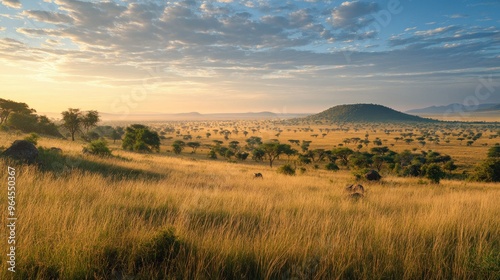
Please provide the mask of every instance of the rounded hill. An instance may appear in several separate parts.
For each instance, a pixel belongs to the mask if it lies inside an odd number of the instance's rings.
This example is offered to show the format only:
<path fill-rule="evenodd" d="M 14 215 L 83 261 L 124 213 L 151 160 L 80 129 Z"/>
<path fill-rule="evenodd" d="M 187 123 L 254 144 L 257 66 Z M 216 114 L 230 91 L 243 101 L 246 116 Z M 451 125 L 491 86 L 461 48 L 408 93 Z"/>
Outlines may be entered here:
<path fill-rule="evenodd" d="M 437 120 L 429 119 L 403 113 L 381 105 L 373 104 L 349 104 L 347 105 L 340 105 L 336 106 L 314 115 L 308 116 L 306 120 L 316 121 L 325 120 L 337 122 L 437 122 Z"/>

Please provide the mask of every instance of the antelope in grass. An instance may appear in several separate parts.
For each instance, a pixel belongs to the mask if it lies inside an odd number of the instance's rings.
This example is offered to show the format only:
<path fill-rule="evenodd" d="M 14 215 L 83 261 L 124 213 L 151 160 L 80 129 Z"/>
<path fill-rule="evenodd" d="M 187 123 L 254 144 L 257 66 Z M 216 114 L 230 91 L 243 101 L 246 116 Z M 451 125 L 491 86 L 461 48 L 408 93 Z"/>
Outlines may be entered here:
<path fill-rule="evenodd" d="M 259 178 L 263 179 L 263 175 L 260 173 L 254 173 L 254 180 L 255 178 Z"/>

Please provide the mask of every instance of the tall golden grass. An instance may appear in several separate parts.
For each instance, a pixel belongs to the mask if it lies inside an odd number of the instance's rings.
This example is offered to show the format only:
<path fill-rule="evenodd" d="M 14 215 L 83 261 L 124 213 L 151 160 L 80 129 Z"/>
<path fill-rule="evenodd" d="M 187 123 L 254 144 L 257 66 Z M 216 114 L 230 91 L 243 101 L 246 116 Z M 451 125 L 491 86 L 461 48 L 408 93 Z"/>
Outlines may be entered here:
<path fill-rule="evenodd" d="M 3 250 L 0 260 L 3 264 L 0 279 L 170 279 L 174 278 L 185 279 L 500 279 L 500 204 L 500 185 L 445 180 L 438 186 L 416 179 L 385 176 L 381 183 L 363 183 L 367 191 L 363 199 L 357 201 L 349 200 L 343 188 L 354 180 L 351 174 L 343 171 L 335 173 L 319 170 L 311 170 L 302 175 L 290 176 L 281 175 L 264 165 L 236 164 L 215 161 L 174 158 L 163 155 L 144 155 L 114 151 L 126 159 L 84 157 L 80 159 L 125 171 L 141 171 L 158 174 L 158 177 L 111 177 L 102 172 L 88 171 L 78 167 L 58 173 L 42 172 L 33 166 L 15 165 L 19 172 L 17 179 L 18 226 L 17 231 L 17 271 L 14 275 L 6 269 L 6 234 L 2 230 Z M 0 161 L 0 182 L 7 183 L 7 162 Z M 64 152 L 75 156 L 80 146 L 65 143 Z M 264 179 L 252 179 L 253 172 L 263 172 Z M 0 210 L 1 219 L 6 222 L 7 210 Z M 0 205 L 6 205 L 6 194 L 0 196 Z M 57 142 L 42 140 L 45 146 Z"/>

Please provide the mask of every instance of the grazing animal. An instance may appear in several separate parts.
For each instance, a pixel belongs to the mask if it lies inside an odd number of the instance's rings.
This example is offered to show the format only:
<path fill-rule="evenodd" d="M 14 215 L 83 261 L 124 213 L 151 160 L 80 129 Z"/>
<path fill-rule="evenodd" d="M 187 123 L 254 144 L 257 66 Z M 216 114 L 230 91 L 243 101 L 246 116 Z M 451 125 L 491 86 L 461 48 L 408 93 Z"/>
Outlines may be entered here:
<path fill-rule="evenodd" d="M 254 173 L 254 180 L 255 178 L 259 178 L 263 179 L 263 175 L 260 173 Z"/>
<path fill-rule="evenodd" d="M 351 193 L 364 193 L 364 191 L 365 191 L 363 186 L 359 184 L 354 184 L 356 185 L 350 185 L 345 188 L 345 190 Z"/>
<path fill-rule="evenodd" d="M 359 193 L 363 194 L 364 192 L 364 187 L 362 185 L 358 184 L 354 186 L 353 191 L 353 192 L 358 193 Z"/>
<path fill-rule="evenodd" d="M 365 196 L 361 193 L 359 193 L 355 192 L 357 193 L 352 193 L 348 195 L 349 197 L 350 198 L 354 200 L 357 200 L 362 198 Z"/>
<path fill-rule="evenodd" d="M 350 185 L 344 189 L 348 192 L 349 192 L 348 197 L 352 199 L 357 200 L 364 197 L 364 193 L 365 191 L 363 186 L 359 184 L 354 184 L 356 185 Z"/>

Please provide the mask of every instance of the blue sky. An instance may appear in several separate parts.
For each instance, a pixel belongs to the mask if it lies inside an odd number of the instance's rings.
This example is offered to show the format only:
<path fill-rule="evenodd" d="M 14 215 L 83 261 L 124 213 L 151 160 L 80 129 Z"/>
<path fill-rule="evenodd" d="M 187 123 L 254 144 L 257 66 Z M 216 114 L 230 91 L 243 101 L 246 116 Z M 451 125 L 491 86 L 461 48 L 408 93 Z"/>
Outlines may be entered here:
<path fill-rule="evenodd" d="M 174 113 L 196 111 L 204 113 L 262 111 L 285 112 L 317 112 L 338 104 L 353 103 L 378 103 L 402 110 L 434 105 L 457 103 L 467 104 L 500 102 L 500 1 L 418 1 L 412 0 L 362 1 L 280 1 L 260 0 L 238 1 L 225 0 L 213 1 L 102 1 L 46 0 L 42 1 L 0 0 L 0 97 L 26 102 L 41 112 L 59 112 L 71 106 L 120 114 L 147 112 Z"/>

